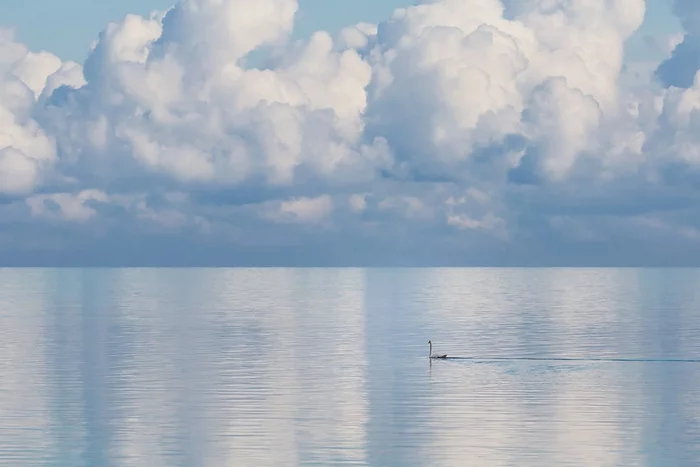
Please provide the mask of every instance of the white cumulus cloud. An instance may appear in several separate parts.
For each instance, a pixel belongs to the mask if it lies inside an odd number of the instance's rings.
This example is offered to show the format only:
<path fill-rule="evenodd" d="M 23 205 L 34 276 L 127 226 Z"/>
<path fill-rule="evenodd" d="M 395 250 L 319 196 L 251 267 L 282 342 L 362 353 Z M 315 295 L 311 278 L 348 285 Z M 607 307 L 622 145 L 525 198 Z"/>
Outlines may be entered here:
<path fill-rule="evenodd" d="M 616 245 L 622 262 L 651 247 L 667 251 L 674 238 L 696 248 L 694 207 L 700 171 L 700 79 L 700 10 L 695 1 L 675 0 L 675 11 L 684 24 L 684 35 L 667 39 L 665 60 L 655 68 L 661 87 L 643 80 L 631 87 L 623 78 L 625 44 L 644 21 L 645 0 L 518 0 L 434 0 L 399 9 L 382 23 L 349 25 L 335 35 L 320 30 L 302 42 L 291 39 L 298 7 L 297 0 L 182 0 L 166 11 L 147 16 L 129 15 L 104 27 L 84 64 L 65 62 L 46 52 L 33 52 L 15 41 L 11 31 L 0 31 L 0 194 L 8 197 L 4 217 L 33 225 L 75 223 L 76 235 L 110 232 L 99 249 L 144 235 L 181 235 L 177 241 L 237 246 L 262 242 L 282 248 L 289 242 L 319 249 L 317 231 L 327 234 L 325 248 L 341 261 L 363 254 L 380 262 L 383 255 L 504 262 L 550 260 L 560 254 L 576 263 L 588 252 L 607 259 Z M 86 230 L 92 224 L 110 228 Z"/>
<path fill-rule="evenodd" d="M 272 215 L 272 219 L 281 222 L 291 222 L 316 223 L 325 219 L 332 213 L 334 205 L 330 195 L 323 195 L 315 198 L 309 198 L 305 197 L 282 201 L 279 205 L 278 210 Z"/>

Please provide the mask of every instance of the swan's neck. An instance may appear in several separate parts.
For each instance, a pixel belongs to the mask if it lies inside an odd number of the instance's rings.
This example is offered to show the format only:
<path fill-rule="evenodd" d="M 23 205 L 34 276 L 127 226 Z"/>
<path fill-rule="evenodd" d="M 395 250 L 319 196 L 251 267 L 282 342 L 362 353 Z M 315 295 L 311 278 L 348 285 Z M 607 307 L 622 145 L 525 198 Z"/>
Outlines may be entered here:
<path fill-rule="evenodd" d="M 430 345 L 429 356 L 432 356 L 432 343 L 428 344 Z"/>

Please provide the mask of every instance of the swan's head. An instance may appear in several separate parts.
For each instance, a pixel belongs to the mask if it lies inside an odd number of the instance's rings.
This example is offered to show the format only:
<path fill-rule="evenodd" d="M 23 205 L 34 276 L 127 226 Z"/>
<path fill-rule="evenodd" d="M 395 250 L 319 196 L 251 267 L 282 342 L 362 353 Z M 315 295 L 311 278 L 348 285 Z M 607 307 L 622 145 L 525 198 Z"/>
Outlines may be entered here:
<path fill-rule="evenodd" d="M 432 344 L 431 340 L 429 340 L 428 343 L 431 344 Z"/>

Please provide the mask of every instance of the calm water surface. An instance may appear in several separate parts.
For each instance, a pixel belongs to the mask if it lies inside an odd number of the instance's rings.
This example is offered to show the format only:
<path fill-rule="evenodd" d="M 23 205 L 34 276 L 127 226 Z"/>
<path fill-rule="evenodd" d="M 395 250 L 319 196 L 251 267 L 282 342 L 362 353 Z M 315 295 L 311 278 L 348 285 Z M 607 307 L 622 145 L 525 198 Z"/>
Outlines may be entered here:
<path fill-rule="evenodd" d="M 700 270 L 566 269 L 33 269 L 0 270 L 0 465 L 88 467 L 303 466 L 700 466 L 700 362 L 670 361 L 700 359 Z M 429 338 L 448 355 L 476 358 L 432 362 L 427 359 Z"/>

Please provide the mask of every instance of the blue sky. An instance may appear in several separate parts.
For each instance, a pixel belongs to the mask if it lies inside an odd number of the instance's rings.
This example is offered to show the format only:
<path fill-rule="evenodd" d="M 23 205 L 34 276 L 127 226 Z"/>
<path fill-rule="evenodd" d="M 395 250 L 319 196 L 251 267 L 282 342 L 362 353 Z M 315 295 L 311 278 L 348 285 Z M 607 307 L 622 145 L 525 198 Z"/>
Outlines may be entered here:
<path fill-rule="evenodd" d="M 90 44 L 108 22 L 118 20 L 125 14 L 134 13 L 146 16 L 152 10 L 163 10 L 173 5 L 174 0 L 1 0 L 0 5 L 0 17 L 3 25 L 16 27 L 19 38 L 34 50 L 47 50 L 66 60 L 84 61 Z M 378 22 L 388 17 L 394 9 L 410 5 L 415 2 L 402 0 L 300 0 L 300 11 L 295 32 L 297 37 L 307 37 L 312 32 L 320 29 L 334 31 L 360 21 Z M 681 29 L 678 20 L 673 16 L 668 0 L 647 0 L 647 18 L 638 35 L 653 34 L 667 34 Z M 647 49 L 638 37 L 631 44 L 631 52 L 636 57 L 642 58 Z"/>
<path fill-rule="evenodd" d="M 164 19 L 149 19 L 148 12 L 173 6 L 167 0 L 0 0 L 1 25 L 14 27 L 15 37 L 0 29 L 0 265 L 236 265 L 518 265 L 700 265 L 700 21 L 700 1 L 691 0 L 580 0 L 561 2 L 506 0 L 504 10 L 496 0 L 433 0 L 384 22 L 397 7 L 412 5 L 399 0 L 302 0 L 295 19 L 296 0 L 189 0 L 174 7 Z M 260 70 L 244 65 L 256 50 L 272 50 Z M 284 42 L 291 28 L 302 41 Z M 314 31 L 340 32 L 332 38 Z"/>
<path fill-rule="evenodd" d="M 125 14 L 132 13 L 147 16 L 150 11 L 167 9 L 176 3 L 172 0 L 60 0 L 1 0 L 0 5 L 0 15 L 3 25 L 16 27 L 19 38 L 33 49 L 38 50 L 45 49 L 63 58 L 82 62 L 86 55 L 90 44 L 108 22 L 118 20 Z M 413 4 L 409 1 L 395 0 L 301 0 L 298 21 L 297 37 L 306 37 L 312 32 L 320 29 L 335 31 L 343 27 L 362 21 L 376 22 L 388 17 L 395 8 Z"/>

